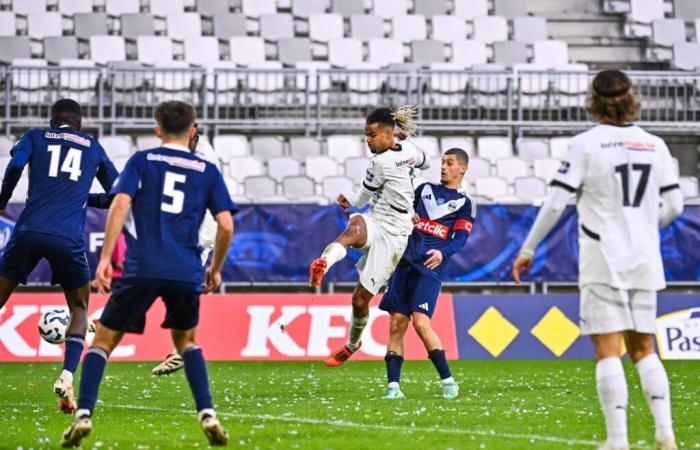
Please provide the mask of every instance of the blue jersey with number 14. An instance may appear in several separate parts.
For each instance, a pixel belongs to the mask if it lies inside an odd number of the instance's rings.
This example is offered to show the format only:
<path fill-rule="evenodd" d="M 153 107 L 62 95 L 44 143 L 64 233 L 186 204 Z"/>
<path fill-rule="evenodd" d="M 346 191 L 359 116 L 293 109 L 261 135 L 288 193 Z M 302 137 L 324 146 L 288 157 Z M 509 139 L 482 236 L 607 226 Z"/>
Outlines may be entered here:
<path fill-rule="evenodd" d="M 199 229 L 207 209 L 215 216 L 220 212 L 228 210 L 235 213 L 238 209 L 231 200 L 222 176 L 216 166 L 192 154 L 184 147 L 170 145 L 136 153 L 130 158 L 111 194 L 124 193 L 132 197 L 132 208 L 125 224 L 127 248 L 122 278 L 147 278 L 171 280 L 200 284 L 203 280 L 203 273 L 198 242 Z"/>

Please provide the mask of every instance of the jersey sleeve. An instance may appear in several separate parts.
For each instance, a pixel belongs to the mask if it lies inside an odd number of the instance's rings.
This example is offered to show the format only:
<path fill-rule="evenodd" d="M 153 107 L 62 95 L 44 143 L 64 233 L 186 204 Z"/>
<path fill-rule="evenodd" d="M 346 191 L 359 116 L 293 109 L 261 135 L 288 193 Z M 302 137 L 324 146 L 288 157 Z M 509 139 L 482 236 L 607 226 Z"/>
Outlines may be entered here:
<path fill-rule="evenodd" d="M 137 153 L 129 158 L 122 172 L 118 177 L 109 194 L 113 196 L 119 193 L 124 193 L 128 195 L 133 199 L 136 195 L 140 187 L 141 175 L 141 162 L 143 153 Z"/>
<path fill-rule="evenodd" d="M 576 192 L 581 186 L 585 173 L 585 147 L 582 140 L 574 138 L 570 142 L 568 148 L 568 152 L 566 160 L 562 161 L 561 165 L 550 184 L 551 186 L 561 188 L 572 193 Z"/>
<path fill-rule="evenodd" d="M 664 143 L 660 148 L 661 156 L 660 160 L 661 164 L 660 192 L 661 194 L 674 189 L 679 189 L 680 187 L 678 174 L 672 157 L 666 145 Z"/>
<path fill-rule="evenodd" d="M 210 168 L 210 174 L 214 177 L 214 181 L 208 197 L 207 207 L 213 216 L 227 210 L 234 214 L 239 211 L 239 207 L 231 199 L 222 175 L 216 167 L 212 165 Z"/>
<path fill-rule="evenodd" d="M 476 217 L 476 205 L 468 197 L 467 200 L 460 210 L 454 223 L 452 236 L 450 241 L 441 251 L 444 257 L 447 258 L 451 256 L 462 248 L 466 242 L 473 228 L 474 221 Z"/>
<path fill-rule="evenodd" d="M 370 192 L 374 192 L 378 190 L 385 182 L 385 178 L 384 174 L 383 167 L 377 160 L 372 160 L 370 164 L 366 171 L 365 178 L 362 184 L 363 188 Z"/>

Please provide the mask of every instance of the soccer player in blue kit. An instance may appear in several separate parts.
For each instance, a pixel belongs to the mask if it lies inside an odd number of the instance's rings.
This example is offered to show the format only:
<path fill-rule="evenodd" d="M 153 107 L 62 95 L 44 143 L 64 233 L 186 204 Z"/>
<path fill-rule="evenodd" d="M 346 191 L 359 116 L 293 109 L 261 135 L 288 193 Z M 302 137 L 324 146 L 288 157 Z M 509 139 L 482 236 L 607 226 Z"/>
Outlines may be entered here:
<path fill-rule="evenodd" d="M 442 159 L 440 184 L 424 183 L 415 190 L 414 208 L 416 212 L 414 229 L 409 239 L 407 247 L 382 299 L 379 308 L 390 313 L 390 336 L 385 359 L 389 384 L 382 399 L 400 399 L 405 397 L 400 388 L 400 380 L 404 351 L 403 339 L 410 319 L 441 379 L 444 399 L 453 399 L 458 396 L 459 388 L 451 374 L 444 349 L 438 336 L 431 326 L 431 318 L 435 310 L 437 299 L 440 292 L 443 272 L 449 258 L 463 247 L 471 231 L 476 214 L 476 205 L 461 187 L 462 180 L 468 169 L 468 155 L 463 149 L 453 148 L 445 152 Z"/>
<path fill-rule="evenodd" d="M 27 282 L 27 277 L 43 257 L 50 263 L 53 284 L 59 284 L 63 289 L 71 317 L 66 333 L 64 359 L 62 372 L 54 385 L 54 392 L 59 396 L 59 408 L 68 414 L 76 409 L 72 383 L 84 346 L 88 323 L 87 309 L 90 291 L 90 272 L 86 257 L 85 236 L 86 206 L 109 207 L 108 194 L 89 194 L 95 176 L 107 193 L 118 174 L 101 145 L 91 136 L 81 131 L 82 115 L 80 104 L 70 99 L 60 99 L 52 105 L 50 128 L 37 128 L 28 130 L 10 151 L 12 158 L 5 172 L 0 193 L 0 214 L 4 211 L 20 178 L 25 166 L 29 164 L 29 180 L 27 201 L 15 225 L 14 232 L 0 260 L 0 308 L 3 307 L 16 287 Z"/>
<path fill-rule="evenodd" d="M 201 285 L 205 280 L 205 293 L 214 290 L 221 284 L 221 271 L 233 233 L 233 214 L 238 208 L 231 200 L 223 178 L 216 166 L 192 154 L 187 146 L 196 133 L 194 107 L 178 100 L 159 104 L 155 111 L 156 133 L 162 140 L 162 147 L 136 153 L 128 161 L 111 193 L 114 197 L 107 219 L 104 244 L 96 274 L 96 281 L 100 290 L 109 290 L 111 286 L 111 256 L 118 236 L 123 227 L 126 231 L 127 249 L 122 277 L 115 282 L 110 298 L 103 312 L 95 338 L 83 361 L 79 400 L 74 422 L 63 434 L 61 444 L 65 447 L 77 446 L 92 430 L 92 415 L 108 357 L 126 332 L 141 334 L 144 330 L 147 312 L 157 298 L 161 296 L 166 308 L 165 319 L 161 326 L 170 329 L 174 345 L 183 358 L 187 379 L 194 397 L 200 424 L 211 445 L 226 445 L 229 436 L 220 424 L 213 408 L 205 362 L 202 351 L 194 341 L 198 322 Z M 199 230 L 207 208 L 218 223 L 211 265 L 204 274 L 198 242 Z"/>

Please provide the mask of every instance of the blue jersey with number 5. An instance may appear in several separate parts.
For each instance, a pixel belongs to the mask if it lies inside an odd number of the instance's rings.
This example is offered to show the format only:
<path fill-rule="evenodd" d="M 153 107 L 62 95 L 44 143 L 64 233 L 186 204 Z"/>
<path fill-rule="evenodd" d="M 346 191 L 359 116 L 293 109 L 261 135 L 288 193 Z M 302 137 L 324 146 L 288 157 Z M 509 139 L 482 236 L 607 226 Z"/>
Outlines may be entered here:
<path fill-rule="evenodd" d="M 185 147 L 170 145 L 140 152 L 130 157 L 111 194 L 124 193 L 132 197 L 132 208 L 125 224 L 127 249 L 122 278 L 149 278 L 198 283 L 203 282 L 203 273 L 198 242 L 198 232 L 207 208 L 214 216 L 225 210 L 235 212 L 239 209 L 231 200 L 222 176 L 216 166 L 190 153 Z"/>
<path fill-rule="evenodd" d="M 88 196 L 95 176 L 108 192 L 118 174 L 101 145 L 88 134 L 69 127 L 47 129 L 32 129 L 26 132 L 10 151 L 14 158 L 22 156 L 23 161 L 29 161 L 29 181 L 26 205 L 16 223 L 15 232 L 30 231 L 53 234 L 84 242 L 84 233 Z"/>

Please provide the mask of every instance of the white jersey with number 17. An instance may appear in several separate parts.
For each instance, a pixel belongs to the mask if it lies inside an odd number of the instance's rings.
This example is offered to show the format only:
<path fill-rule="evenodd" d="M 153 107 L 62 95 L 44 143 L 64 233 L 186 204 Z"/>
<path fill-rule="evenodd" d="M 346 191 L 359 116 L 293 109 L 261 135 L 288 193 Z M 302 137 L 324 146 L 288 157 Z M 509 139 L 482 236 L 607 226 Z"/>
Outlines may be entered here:
<path fill-rule="evenodd" d="M 662 139 L 647 132 L 635 125 L 623 126 L 599 125 L 571 139 L 568 157 L 552 180 L 552 184 L 577 193 L 576 203 L 579 217 L 579 245 L 580 251 L 579 272 L 579 285 L 602 283 L 621 289 L 659 290 L 666 287 L 660 249 L 659 225 L 660 207 L 660 193 L 678 187 L 678 178 L 669 150 Z"/>

